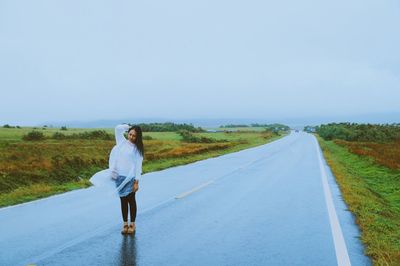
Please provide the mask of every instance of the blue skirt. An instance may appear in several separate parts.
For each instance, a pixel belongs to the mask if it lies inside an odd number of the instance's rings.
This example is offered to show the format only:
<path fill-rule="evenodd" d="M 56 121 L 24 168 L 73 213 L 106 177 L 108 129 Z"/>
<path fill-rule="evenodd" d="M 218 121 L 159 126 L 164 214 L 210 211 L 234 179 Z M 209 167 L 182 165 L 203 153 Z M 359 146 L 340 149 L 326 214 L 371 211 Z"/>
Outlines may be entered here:
<path fill-rule="evenodd" d="M 126 183 L 122 189 L 118 191 L 120 197 L 124 197 L 130 194 L 133 190 L 134 178 L 132 178 L 127 184 Z M 124 176 L 118 176 L 115 182 L 116 183 L 116 187 L 117 187 L 127 178 Z"/>

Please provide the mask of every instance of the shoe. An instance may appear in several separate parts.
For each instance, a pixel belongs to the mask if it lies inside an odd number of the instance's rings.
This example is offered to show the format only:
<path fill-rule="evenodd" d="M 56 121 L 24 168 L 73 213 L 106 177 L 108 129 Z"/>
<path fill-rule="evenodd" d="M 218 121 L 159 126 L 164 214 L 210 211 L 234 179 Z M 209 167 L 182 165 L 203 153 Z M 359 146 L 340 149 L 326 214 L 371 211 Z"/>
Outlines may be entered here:
<path fill-rule="evenodd" d="M 123 227 L 122 232 L 121 230 L 121 234 L 127 234 L 129 230 L 129 227 L 126 223 Z"/>
<path fill-rule="evenodd" d="M 129 226 L 128 230 L 128 234 L 133 234 L 135 230 L 135 224 L 133 223 L 132 222 Z"/>

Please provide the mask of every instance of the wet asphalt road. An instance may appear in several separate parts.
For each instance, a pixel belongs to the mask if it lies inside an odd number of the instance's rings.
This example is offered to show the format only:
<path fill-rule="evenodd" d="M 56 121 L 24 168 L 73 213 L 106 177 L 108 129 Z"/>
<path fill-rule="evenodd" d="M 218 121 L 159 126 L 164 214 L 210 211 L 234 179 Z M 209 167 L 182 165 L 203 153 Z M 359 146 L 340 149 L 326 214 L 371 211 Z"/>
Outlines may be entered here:
<path fill-rule="evenodd" d="M 133 236 L 121 236 L 121 230 L 119 199 L 104 188 L 93 187 L 14 207 L 0 209 L 0 265 L 26 265 L 30 263 L 40 265 L 338 265 L 331 220 L 327 208 L 314 136 L 304 133 L 293 133 L 284 138 L 269 144 L 227 155 L 144 175 L 137 196 L 138 207 L 137 230 Z M 343 235 L 347 253 L 352 265 L 370 265 L 369 259 L 363 255 L 363 247 L 358 239 L 359 233 L 353 218 L 342 201 L 336 184 L 328 168 L 324 164 L 335 209 Z"/>

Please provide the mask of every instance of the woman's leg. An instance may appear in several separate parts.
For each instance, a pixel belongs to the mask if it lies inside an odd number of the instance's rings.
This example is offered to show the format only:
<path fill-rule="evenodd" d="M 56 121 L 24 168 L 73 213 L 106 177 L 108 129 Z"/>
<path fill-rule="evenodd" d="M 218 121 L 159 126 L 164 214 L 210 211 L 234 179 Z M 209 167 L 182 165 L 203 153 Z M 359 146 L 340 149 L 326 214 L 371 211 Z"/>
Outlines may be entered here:
<path fill-rule="evenodd" d="M 130 218 L 131 223 L 134 223 L 136 218 L 137 208 L 135 196 L 135 192 L 131 192 L 127 197 L 130 207 Z"/>
<path fill-rule="evenodd" d="M 128 219 L 128 196 L 124 197 L 120 197 L 121 203 L 121 209 L 123 221 L 126 223 Z"/>

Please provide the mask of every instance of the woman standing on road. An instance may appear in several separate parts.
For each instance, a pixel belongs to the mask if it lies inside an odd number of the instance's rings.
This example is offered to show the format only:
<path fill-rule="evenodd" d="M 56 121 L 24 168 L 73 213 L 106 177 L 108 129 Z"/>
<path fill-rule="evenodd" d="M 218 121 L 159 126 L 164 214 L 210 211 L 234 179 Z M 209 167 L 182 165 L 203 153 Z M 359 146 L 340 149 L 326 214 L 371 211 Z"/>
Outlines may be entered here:
<path fill-rule="evenodd" d="M 142 165 L 144 152 L 144 148 L 142 138 L 142 129 L 138 126 L 130 126 L 125 124 L 116 126 L 115 130 L 116 144 L 111 151 L 109 165 L 110 163 L 111 176 L 115 181 L 118 192 L 120 197 L 123 222 L 122 234 L 132 234 L 135 230 L 135 222 L 137 210 L 135 195 L 139 188 L 138 186 L 142 171 Z M 130 213 L 130 223 L 128 226 L 128 209 Z M 128 139 L 125 138 L 124 133 L 128 132 Z"/>

